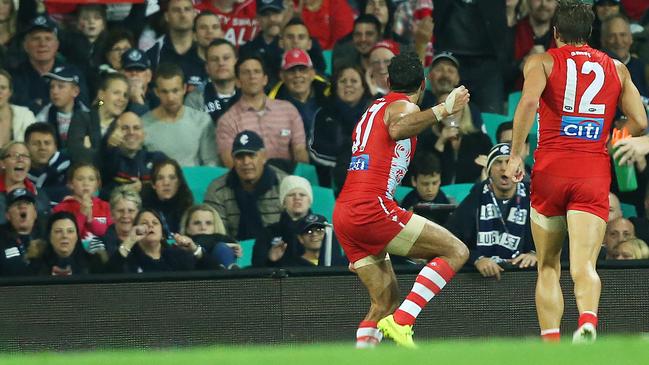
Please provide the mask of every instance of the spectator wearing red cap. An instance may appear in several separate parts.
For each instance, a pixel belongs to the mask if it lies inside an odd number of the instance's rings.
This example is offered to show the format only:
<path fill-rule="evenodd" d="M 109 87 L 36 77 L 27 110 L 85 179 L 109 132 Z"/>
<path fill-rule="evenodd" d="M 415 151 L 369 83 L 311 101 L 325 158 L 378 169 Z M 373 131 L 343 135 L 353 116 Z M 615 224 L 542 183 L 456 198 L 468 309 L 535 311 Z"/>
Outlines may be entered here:
<path fill-rule="evenodd" d="M 289 101 L 292 104 L 297 108 L 303 122 L 307 140 L 311 137 L 313 122 L 317 110 L 326 105 L 326 100 L 330 93 L 329 82 L 324 78 L 316 74 L 311 59 L 306 51 L 298 48 L 294 48 L 285 52 L 282 63 L 282 70 L 280 74 L 281 81 L 277 83 L 269 93 L 269 98 Z"/>
<path fill-rule="evenodd" d="M 395 42 L 391 40 L 384 40 L 375 44 L 370 51 L 369 56 L 370 67 L 366 72 L 366 80 L 370 89 L 370 93 L 378 97 L 385 95 L 389 92 L 388 73 L 388 67 L 393 57 L 400 53 L 399 45 Z"/>
<path fill-rule="evenodd" d="M 313 66 L 317 73 L 323 74 L 326 67 L 321 45 L 317 39 L 313 37 L 303 20 L 297 18 L 293 18 L 285 25 L 280 35 L 280 39 L 279 44 L 282 49 L 282 53 L 291 49 L 296 48 L 302 49 L 308 53 L 313 63 Z"/>
<path fill-rule="evenodd" d="M 301 17 L 309 30 L 309 33 L 318 40 L 323 49 L 327 50 L 333 48 L 334 44 L 341 38 L 352 31 L 354 21 L 353 16 L 354 12 L 346 0 L 304 0 L 302 3 L 301 13 Z"/>
<path fill-rule="evenodd" d="M 264 142 L 268 158 L 277 160 L 281 164 L 297 162 L 308 162 L 308 156 L 303 122 L 297 109 L 289 102 L 268 98 L 263 91 L 268 82 L 268 77 L 262 57 L 255 55 L 243 55 L 237 62 L 235 69 L 238 84 L 241 88 L 241 99 L 231 106 L 229 110 L 220 118 L 216 131 L 216 136 L 219 155 L 224 166 L 229 167 L 233 166 L 231 150 L 235 137 L 240 131 L 251 130 L 260 135 Z"/>

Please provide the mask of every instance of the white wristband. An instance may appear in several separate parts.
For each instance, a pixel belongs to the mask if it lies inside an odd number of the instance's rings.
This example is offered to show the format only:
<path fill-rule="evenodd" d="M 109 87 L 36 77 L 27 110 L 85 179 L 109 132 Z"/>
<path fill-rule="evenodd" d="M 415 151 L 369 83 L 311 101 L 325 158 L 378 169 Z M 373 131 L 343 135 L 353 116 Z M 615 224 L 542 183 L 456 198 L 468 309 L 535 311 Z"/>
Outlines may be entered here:
<path fill-rule="evenodd" d="M 438 122 L 441 122 L 444 117 L 443 118 L 443 113 L 445 108 L 445 104 L 443 103 L 441 104 L 439 104 L 431 108 L 432 111 L 436 118 L 437 123 Z"/>
<path fill-rule="evenodd" d="M 198 244 L 196 249 L 193 253 L 194 256 L 197 257 L 201 254 L 202 250 L 202 247 L 199 245 Z"/>

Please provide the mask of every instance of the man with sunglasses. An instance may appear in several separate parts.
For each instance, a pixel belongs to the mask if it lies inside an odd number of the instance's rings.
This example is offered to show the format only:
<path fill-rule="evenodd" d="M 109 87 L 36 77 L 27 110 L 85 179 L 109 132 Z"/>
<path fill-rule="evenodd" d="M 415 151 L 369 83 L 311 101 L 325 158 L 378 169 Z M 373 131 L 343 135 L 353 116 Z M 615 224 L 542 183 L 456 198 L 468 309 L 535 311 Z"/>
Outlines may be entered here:
<path fill-rule="evenodd" d="M 288 258 L 285 266 L 306 266 L 310 267 L 317 266 L 325 266 L 325 255 L 324 251 L 326 236 L 326 231 L 325 229 L 328 224 L 324 216 L 316 214 L 310 214 L 302 218 L 298 223 L 298 229 L 297 240 L 303 248 L 304 252 L 301 256 L 297 257 Z M 337 265 L 346 265 L 347 263 L 338 255 L 332 255 L 332 266 Z M 340 251 L 339 247 L 337 243 L 332 243 L 332 249 Z"/>

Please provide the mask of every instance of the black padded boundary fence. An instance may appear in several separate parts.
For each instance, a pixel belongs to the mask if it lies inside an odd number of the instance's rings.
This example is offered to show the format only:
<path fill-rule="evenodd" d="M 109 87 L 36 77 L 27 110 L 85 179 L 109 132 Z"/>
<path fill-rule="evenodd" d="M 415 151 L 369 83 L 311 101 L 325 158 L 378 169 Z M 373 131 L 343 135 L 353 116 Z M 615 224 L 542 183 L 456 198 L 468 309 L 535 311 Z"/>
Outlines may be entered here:
<path fill-rule="evenodd" d="M 102 348 L 138 348 L 224 344 L 271 344 L 354 341 L 356 327 L 368 308 L 368 296 L 356 276 L 343 270 L 329 269 L 316 273 L 305 271 L 243 270 L 239 273 L 204 273 L 165 275 L 112 276 L 67 280 L 47 279 L 0 282 L 0 351 L 65 350 L 78 350 Z M 536 271 L 505 272 L 500 281 L 485 279 L 475 272 L 462 272 L 423 310 L 415 327 L 415 335 L 417 339 L 442 338 L 537 336 L 538 330 L 534 301 Z M 645 268 L 599 269 L 603 285 L 600 312 L 600 334 L 649 332 L 649 269 Z M 562 329 L 567 335 L 576 327 L 577 313 L 569 272 L 565 271 L 562 276 L 562 286 L 566 300 Z M 404 296 L 416 277 L 417 267 L 398 271 L 399 285 Z"/>

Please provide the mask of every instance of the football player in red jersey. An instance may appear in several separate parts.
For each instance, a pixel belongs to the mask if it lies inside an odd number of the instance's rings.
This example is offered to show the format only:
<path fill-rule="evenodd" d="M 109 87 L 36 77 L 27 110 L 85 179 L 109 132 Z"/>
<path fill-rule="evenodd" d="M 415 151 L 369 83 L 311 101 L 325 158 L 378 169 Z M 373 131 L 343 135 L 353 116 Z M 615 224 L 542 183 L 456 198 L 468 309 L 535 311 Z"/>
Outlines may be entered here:
<path fill-rule="evenodd" d="M 374 347 L 384 335 L 407 347 L 413 347 L 412 326 L 421 310 L 451 279 L 468 258 L 468 250 L 464 244 L 444 228 L 398 206 L 394 199 L 394 193 L 406 172 L 420 132 L 451 114 L 459 112 L 469 101 L 468 91 L 462 86 L 451 92 L 444 103 L 420 112 L 419 105 L 425 87 L 423 66 L 415 53 L 402 53 L 392 59 L 388 68 L 390 93 L 374 102 L 367 110 L 356 125 L 353 135 L 352 156 L 344 186 L 336 203 L 333 219 L 337 236 L 353 268 L 368 290 L 371 301 L 370 310 L 357 330 L 357 348 Z M 428 264 L 420 272 L 410 293 L 400 306 L 396 277 L 386 253 L 428 260 Z"/>
<path fill-rule="evenodd" d="M 558 48 L 529 57 L 524 67 L 525 80 L 521 98 L 514 117 L 514 128 L 511 154 L 506 175 L 520 181 L 523 175 L 522 151 L 538 107 L 539 113 L 539 140 L 532 173 L 531 206 L 532 232 L 537 251 L 538 275 L 536 290 L 536 303 L 541 332 L 544 340 L 555 341 L 560 339 L 559 327 L 564 307 L 561 289 L 559 284 L 561 248 L 567 231 L 569 235 L 570 253 L 570 270 L 579 312 L 578 330 L 573 334 L 573 342 L 593 341 L 596 337 L 597 315 L 601 285 L 596 269 L 596 261 L 604 235 L 608 213 L 608 194 L 611 179 L 609 158 L 606 145 L 618 105 L 628 119 L 626 126 L 635 136 L 647 127 L 646 114 L 639 95 L 624 64 L 613 60 L 603 53 L 587 46 L 594 17 L 591 6 L 576 0 L 559 0 L 553 21 L 555 38 Z"/>

